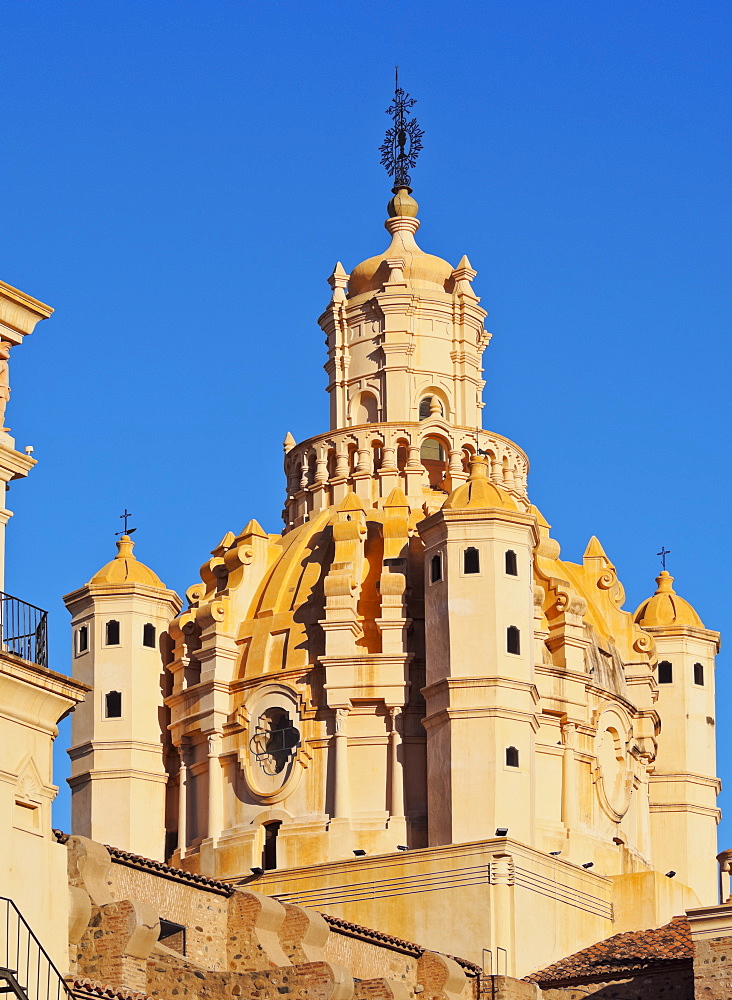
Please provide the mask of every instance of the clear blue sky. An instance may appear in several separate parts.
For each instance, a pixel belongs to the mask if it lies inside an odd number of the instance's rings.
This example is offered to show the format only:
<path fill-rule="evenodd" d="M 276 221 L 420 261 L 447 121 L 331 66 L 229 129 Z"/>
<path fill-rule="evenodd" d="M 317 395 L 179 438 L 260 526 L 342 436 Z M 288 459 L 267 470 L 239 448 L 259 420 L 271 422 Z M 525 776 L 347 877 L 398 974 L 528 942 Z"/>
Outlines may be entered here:
<path fill-rule="evenodd" d="M 329 298 L 325 280 L 338 258 L 347 269 L 387 246 L 382 224 L 390 188 L 378 160 L 396 62 L 427 134 L 413 183 L 421 208 L 420 245 L 454 262 L 468 253 L 494 338 L 486 353 L 486 426 L 517 440 L 531 458 L 530 493 L 554 528 L 566 558 L 579 559 L 590 535 L 597 534 L 619 569 L 631 609 L 653 590 L 660 546 L 667 546 L 678 590 L 695 604 L 707 625 L 731 633 L 729 585 L 732 534 L 728 520 L 730 396 L 730 64 L 732 9 L 729 0 L 597 2 L 355 3 L 7 0 L 2 5 L 3 118 L 1 278 L 54 306 L 57 312 L 13 355 L 9 421 L 20 447 L 32 443 L 39 466 L 10 493 L 7 590 L 51 611 L 53 668 L 69 671 L 67 616 L 60 595 L 81 585 L 112 555 L 122 507 L 134 511 L 139 556 L 181 593 L 198 579 L 197 569 L 227 530 L 237 531 L 252 517 L 277 532 L 283 496 L 281 443 L 287 429 L 299 440 L 327 428 L 323 337 L 315 321 Z M 731 660 L 719 657 L 720 768 L 732 819 Z M 69 828 L 65 754 L 58 753 L 56 824 Z M 732 821 L 721 832 L 721 847 L 732 846 Z"/>

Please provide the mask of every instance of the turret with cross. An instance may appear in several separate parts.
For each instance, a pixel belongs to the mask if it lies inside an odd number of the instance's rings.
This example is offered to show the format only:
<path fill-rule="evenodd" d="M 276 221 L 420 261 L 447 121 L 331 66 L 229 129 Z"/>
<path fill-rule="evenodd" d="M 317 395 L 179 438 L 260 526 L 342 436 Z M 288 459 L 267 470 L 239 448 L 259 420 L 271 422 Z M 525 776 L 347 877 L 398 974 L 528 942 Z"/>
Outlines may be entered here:
<path fill-rule="evenodd" d="M 92 687 L 95 695 L 79 706 L 72 719 L 72 828 L 99 842 L 119 844 L 123 849 L 161 861 L 165 855 L 165 794 L 167 778 L 163 754 L 166 735 L 160 724 L 161 641 L 182 604 L 177 594 L 166 587 L 154 571 L 135 557 L 129 509 L 119 515 L 124 527 L 117 534 L 116 555 L 93 575 L 88 583 L 63 598 L 72 616 L 74 678 Z M 104 775 L 106 780 L 90 780 L 90 775 Z"/>

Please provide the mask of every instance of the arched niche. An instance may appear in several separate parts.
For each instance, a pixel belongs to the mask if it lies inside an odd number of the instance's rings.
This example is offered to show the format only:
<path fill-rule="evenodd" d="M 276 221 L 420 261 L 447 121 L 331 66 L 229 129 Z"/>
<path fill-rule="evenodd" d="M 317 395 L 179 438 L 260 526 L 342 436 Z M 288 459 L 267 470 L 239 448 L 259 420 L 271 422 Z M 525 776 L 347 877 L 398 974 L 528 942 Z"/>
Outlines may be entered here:
<path fill-rule="evenodd" d="M 352 424 L 356 425 L 377 423 L 379 418 L 379 406 L 377 398 L 375 394 L 367 389 L 355 395 L 351 405 Z"/>
<path fill-rule="evenodd" d="M 449 401 L 444 391 L 433 386 L 429 386 L 420 390 L 416 401 L 417 415 L 420 422 L 431 420 L 448 420 L 450 413 Z"/>
<path fill-rule="evenodd" d="M 446 475 L 448 464 L 449 444 L 440 436 L 433 434 L 428 434 L 422 441 L 420 447 L 420 460 L 428 475 L 430 487 L 439 488 Z"/>

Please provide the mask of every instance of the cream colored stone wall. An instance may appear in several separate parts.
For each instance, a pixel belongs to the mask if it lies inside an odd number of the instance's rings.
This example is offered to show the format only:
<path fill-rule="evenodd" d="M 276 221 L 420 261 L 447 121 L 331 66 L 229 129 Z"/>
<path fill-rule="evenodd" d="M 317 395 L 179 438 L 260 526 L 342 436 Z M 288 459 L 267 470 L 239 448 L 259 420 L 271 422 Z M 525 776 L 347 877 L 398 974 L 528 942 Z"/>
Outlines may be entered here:
<path fill-rule="evenodd" d="M 11 899 L 60 970 L 66 972 L 68 956 L 67 934 L 68 902 L 65 849 L 57 843 L 51 828 L 51 806 L 58 790 L 52 779 L 52 749 L 59 719 L 84 698 L 84 687 L 59 674 L 5 653 L 0 653 L 0 894 Z"/>
<path fill-rule="evenodd" d="M 656 864 L 661 871 L 675 870 L 679 879 L 694 889 L 701 903 L 711 905 L 718 900 L 718 883 L 715 870 L 708 864 L 708 857 L 717 853 L 717 825 L 721 815 L 716 803 L 720 787 L 716 772 L 716 719 L 714 660 L 718 644 L 718 634 L 695 628 L 679 627 L 653 630 L 659 660 L 672 663 L 672 683 L 659 683 L 657 708 L 662 724 L 659 752 L 650 782 L 650 818 Z M 702 684 L 695 683 L 694 666 L 697 662 L 703 668 Z M 674 738 L 674 734 L 683 734 L 683 738 Z"/>
<path fill-rule="evenodd" d="M 612 934 L 612 882 L 576 866 L 547 856 L 512 841 L 498 840 L 442 847 L 268 873 L 255 882 L 260 891 L 414 941 L 434 950 L 460 955 L 481 965 L 484 948 L 491 950 L 495 962 L 507 963 L 509 975 L 522 976 L 553 961 L 553 957 L 568 954 Z"/>

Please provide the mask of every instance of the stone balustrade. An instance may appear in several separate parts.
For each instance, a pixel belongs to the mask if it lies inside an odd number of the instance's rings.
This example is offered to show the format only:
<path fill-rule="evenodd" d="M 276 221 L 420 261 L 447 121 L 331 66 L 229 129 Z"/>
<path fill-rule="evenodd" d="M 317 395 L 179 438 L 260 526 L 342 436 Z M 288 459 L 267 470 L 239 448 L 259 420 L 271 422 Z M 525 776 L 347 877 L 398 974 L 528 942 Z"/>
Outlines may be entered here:
<path fill-rule="evenodd" d="M 438 418 L 414 423 L 385 423 L 360 425 L 326 433 L 297 444 L 285 443 L 285 469 L 287 488 L 284 514 L 286 531 L 300 525 L 313 514 L 341 501 L 350 490 L 355 491 L 366 507 L 379 506 L 396 486 L 402 488 L 414 507 L 422 507 L 431 493 L 436 501 L 468 478 L 470 460 L 477 447 L 490 458 L 490 480 L 512 493 L 523 506 L 528 503 L 526 488 L 529 463 L 525 453 L 507 438 L 487 431 L 452 426 Z"/>

